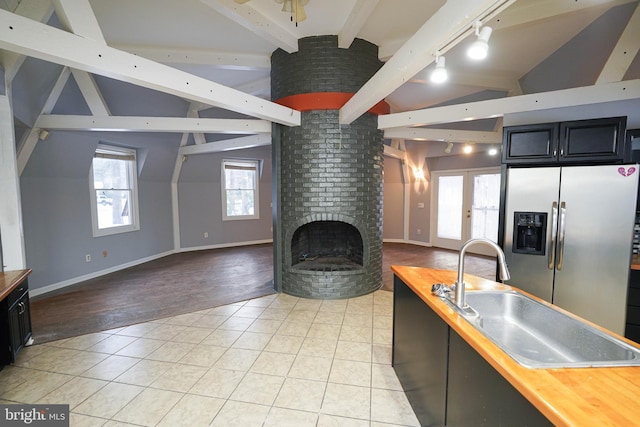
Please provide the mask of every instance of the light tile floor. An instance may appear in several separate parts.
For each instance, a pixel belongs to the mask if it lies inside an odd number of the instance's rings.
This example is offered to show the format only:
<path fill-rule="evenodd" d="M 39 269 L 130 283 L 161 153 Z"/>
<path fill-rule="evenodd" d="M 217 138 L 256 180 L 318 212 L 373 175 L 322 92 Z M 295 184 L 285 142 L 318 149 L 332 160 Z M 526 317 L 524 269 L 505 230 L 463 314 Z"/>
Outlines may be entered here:
<path fill-rule="evenodd" d="M 17 362 L 0 370 L 0 403 L 68 403 L 71 410 L 71 426 L 221 426 L 370 427 L 419 425 L 391 365 L 392 311 L 392 292 L 378 291 L 368 295 L 344 300 L 310 300 L 279 294 L 154 321 L 29 347 L 22 351 Z"/>

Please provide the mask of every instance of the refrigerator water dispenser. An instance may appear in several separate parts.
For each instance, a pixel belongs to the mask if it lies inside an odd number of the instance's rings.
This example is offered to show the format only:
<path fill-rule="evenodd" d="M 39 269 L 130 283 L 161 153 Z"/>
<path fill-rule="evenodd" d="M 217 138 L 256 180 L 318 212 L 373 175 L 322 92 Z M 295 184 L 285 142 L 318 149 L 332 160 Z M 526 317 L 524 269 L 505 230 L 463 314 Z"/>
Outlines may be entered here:
<path fill-rule="evenodd" d="M 515 253 L 535 255 L 545 255 L 546 241 L 546 236 L 547 212 L 514 212 L 514 219 L 513 242 L 512 252 Z"/>

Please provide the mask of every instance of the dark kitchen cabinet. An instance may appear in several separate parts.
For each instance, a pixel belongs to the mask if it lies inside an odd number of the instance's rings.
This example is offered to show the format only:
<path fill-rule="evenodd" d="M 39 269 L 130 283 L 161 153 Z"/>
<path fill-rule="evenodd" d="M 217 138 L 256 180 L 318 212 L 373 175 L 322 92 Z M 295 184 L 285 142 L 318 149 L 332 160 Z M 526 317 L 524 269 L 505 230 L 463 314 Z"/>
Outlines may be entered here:
<path fill-rule="evenodd" d="M 627 304 L 627 318 L 625 334 L 626 337 L 636 342 L 640 343 L 640 270 L 633 270 L 632 268 L 629 278 L 629 286 Z"/>
<path fill-rule="evenodd" d="M 28 282 L 26 276 L 0 303 L 0 343 L 1 347 L 0 352 L 0 367 L 15 362 L 17 356 L 20 350 L 31 340 L 32 334 L 29 299 L 28 286 Z"/>
<path fill-rule="evenodd" d="M 443 320 L 408 286 L 398 277 L 394 276 L 393 344 L 392 351 L 392 365 L 421 426 L 546 426 L 551 426 L 550 422 L 518 391 Z"/>
<path fill-rule="evenodd" d="M 620 163 L 630 160 L 630 149 L 625 138 L 626 124 L 626 117 L 609 118 L 571 121 L 567 122 L 505 127 L 503 131 L 503 163 L 508 164 L 554 165 L 562 164 Z"/>

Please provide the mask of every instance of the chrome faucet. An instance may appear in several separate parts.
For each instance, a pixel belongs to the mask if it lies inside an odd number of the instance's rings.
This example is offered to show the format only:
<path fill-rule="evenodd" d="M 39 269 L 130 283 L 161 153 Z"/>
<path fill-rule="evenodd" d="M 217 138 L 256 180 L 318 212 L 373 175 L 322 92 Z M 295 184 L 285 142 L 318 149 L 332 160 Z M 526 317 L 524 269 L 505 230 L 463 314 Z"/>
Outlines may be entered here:
<path fill-rule="evenodd" d="M 463 280 L 464 272 L 464 257 L 466 252 L 469 247 L 478 244 L 486 245 L 493 248 L 497 254 L 500 268 L 500 280 L 508 280 L 510 276 L 505 259 L 505 256 L 503 251 L 497 244 L 490 240 L 482 238 L 483 239 L 472 239 L 463 244 L 460 250 L 458 264 L 457 280 L 455 284 L 455 295 L 454 302 L 459 309 L 464 309 L 466 307 L 465 296 L 465 285 Z"/>

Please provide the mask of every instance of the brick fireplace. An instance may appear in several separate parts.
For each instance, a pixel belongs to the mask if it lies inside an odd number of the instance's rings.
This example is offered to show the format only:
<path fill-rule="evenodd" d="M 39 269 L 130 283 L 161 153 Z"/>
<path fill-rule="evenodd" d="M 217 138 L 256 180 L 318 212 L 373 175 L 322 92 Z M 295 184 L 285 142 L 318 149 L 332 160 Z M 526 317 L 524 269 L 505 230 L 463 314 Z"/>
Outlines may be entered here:
<path fill-rule="evenodd" d="M 377 47 L 357 38 L 349 49 L 339 49 L 335 35 L 299 39 L 299 51 L 291 54 L 278 50 L 272 54 L 272 99 L 302 111 L 302 125 L 297 127 L 273 126 L 272 138 L 274 197 L 274 289 L 296 296 L 326 299 L 346 298 L 366 294 L 380 288 L 382 281 L 382 190 L 383 134 L 377 127 L 377 116 L 369 111 L 349 125 L 339 125 L 338 108 L 373 75 L 382 64 L 377 57 Z M 341 99 L 338 106 L 331 104 Z"/>

